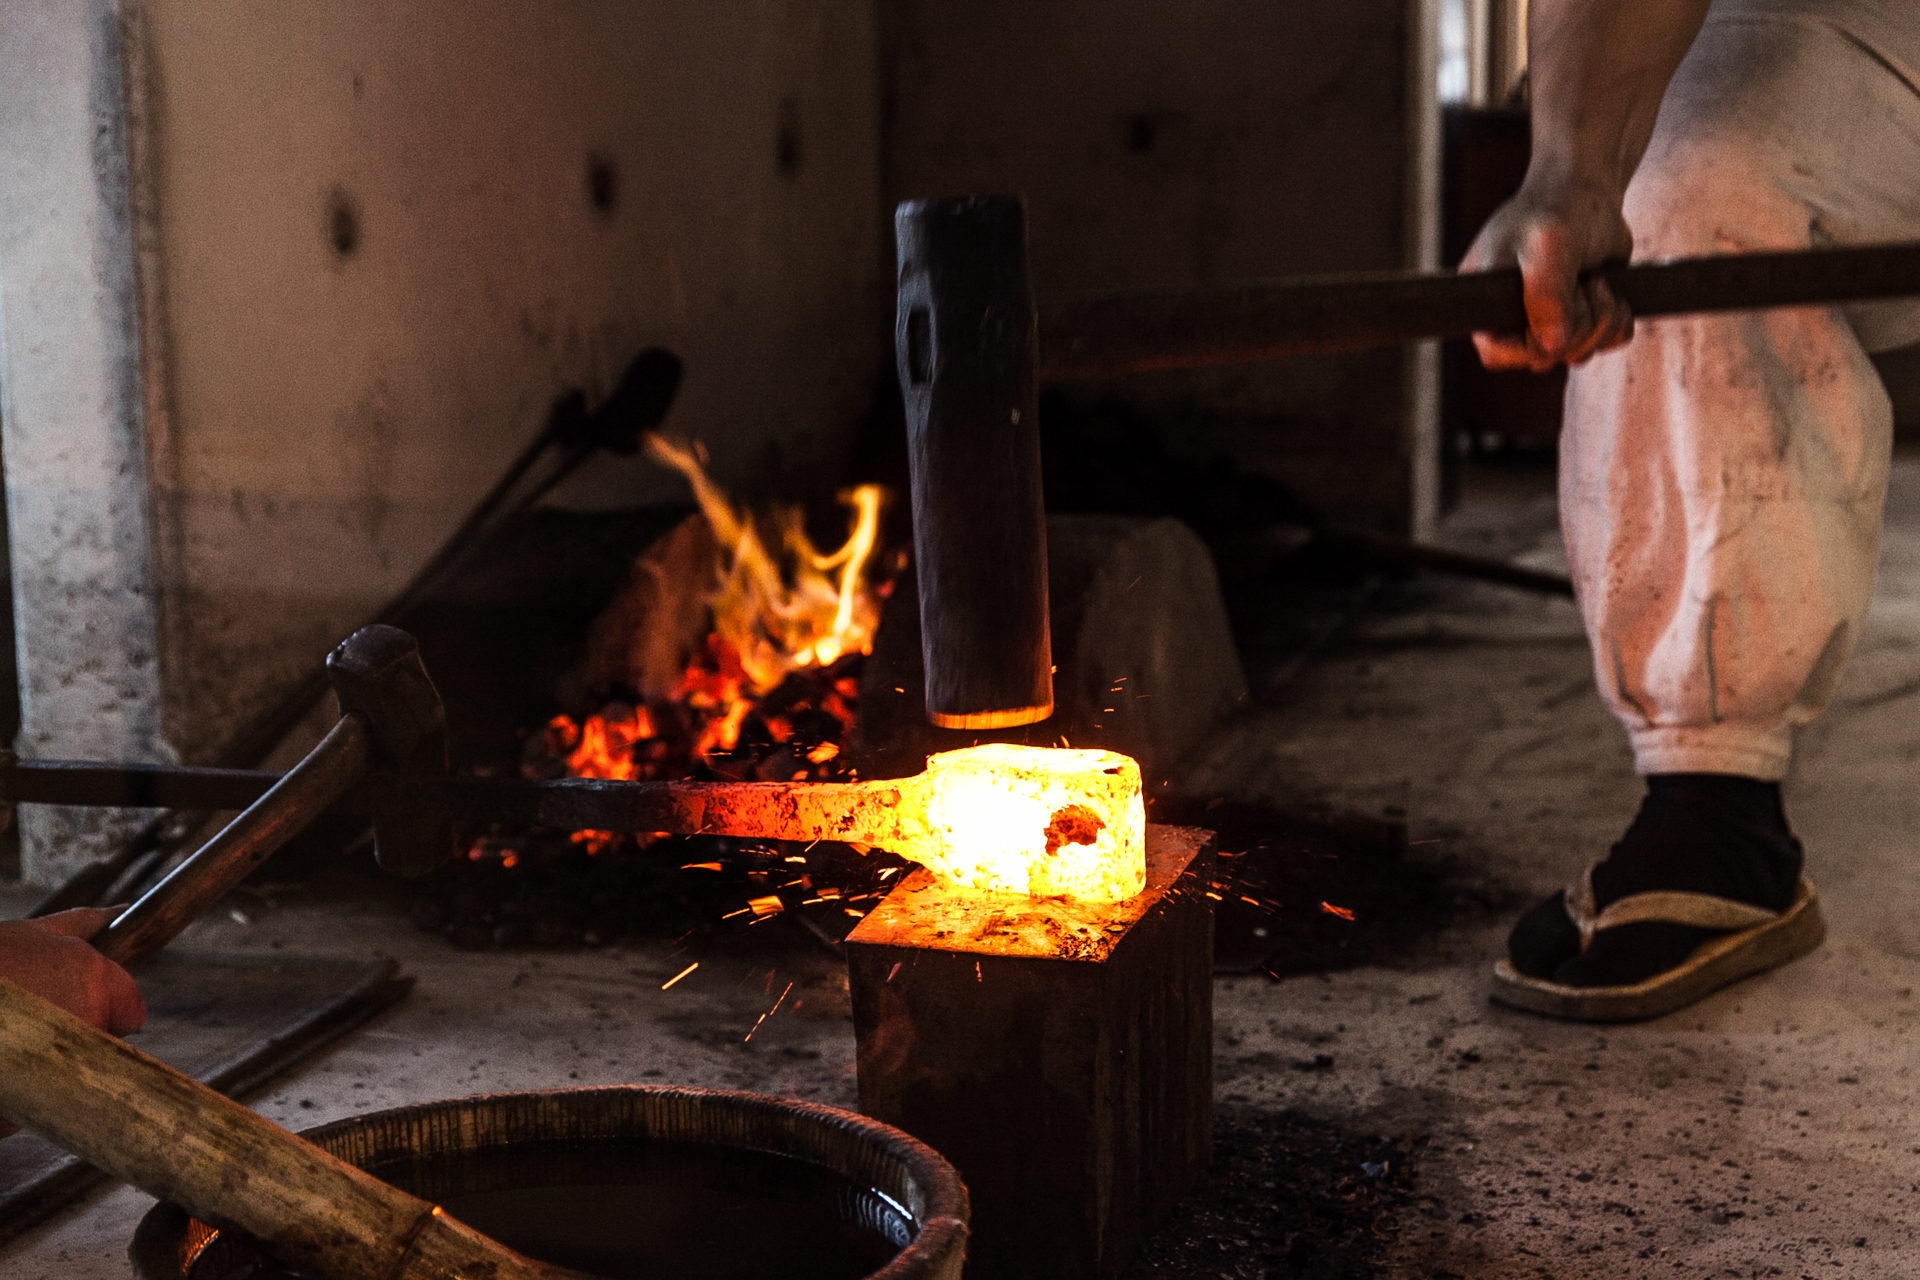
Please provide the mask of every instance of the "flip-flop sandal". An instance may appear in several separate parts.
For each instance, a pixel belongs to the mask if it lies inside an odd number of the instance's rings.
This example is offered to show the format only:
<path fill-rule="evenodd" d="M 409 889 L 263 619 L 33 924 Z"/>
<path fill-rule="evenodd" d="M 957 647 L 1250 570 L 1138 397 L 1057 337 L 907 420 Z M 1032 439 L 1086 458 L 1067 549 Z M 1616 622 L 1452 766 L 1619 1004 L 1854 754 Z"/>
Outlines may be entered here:
<path fill-rule="evenodd" d="M 1596 912 L 1589 870 L 1565 895 L 1567 913 L 1580 932 L 1583 952 L 1598 930 L 1636 922 L 1656 921 L 1727 931 L 1703 943 L 1677 966 L 1635 984 L 1579 987 L 1522 974 L 1504 958 L 1495 965 L 1492 998 L 1501 1004 L 1562 1018 L 1598 1022 L 1649 1019 L 1679 1009 L 1738 979 L 1780 965 L 1818 948 L 1826 933 L 1814 886 L 1802 877 L 1794 900 L 1782 913 L 1703 893 L 1662 891 L 1629 895 Z"/>

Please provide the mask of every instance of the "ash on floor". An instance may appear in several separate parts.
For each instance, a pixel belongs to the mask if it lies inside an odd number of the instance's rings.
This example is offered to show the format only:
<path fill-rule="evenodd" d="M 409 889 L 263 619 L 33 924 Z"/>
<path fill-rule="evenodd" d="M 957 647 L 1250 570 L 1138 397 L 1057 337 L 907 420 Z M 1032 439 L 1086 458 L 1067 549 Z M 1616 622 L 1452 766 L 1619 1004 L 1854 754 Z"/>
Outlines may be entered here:
<path fill-rule="evenodd" d="M 1444 931 L 1508 912 L 1521 898 L 1454 855 L 1409 846 L 1404 822 L 1355 814 L 1287 808 L 1263 803 L 1168 797 L 1153 805 L 1152 821 L 1209 828 L 1216 833 L 1216 972 L 1235 974 L 1265 973 L 1276 979 L 1380 965 L 1404 965 L 1426 954 Z"/>
<path fill-rule="evenodd" d="M 1384 1241 L 1391 1238 L 1396 1212 L 1413 1198 L 1413 1167 L 1424 1139 L 1407 1140 L 1352 1131 L 1295 1112 L 1229 1107 L 1216 1111 L 1214 1162 L 1207 1181 L 1178 1208 L 1173 1219 L 1149 1240 L 1126 1275 L 1129 1280 L 1253 1280 L 1368 1280 L 1380 1273 Z"/>

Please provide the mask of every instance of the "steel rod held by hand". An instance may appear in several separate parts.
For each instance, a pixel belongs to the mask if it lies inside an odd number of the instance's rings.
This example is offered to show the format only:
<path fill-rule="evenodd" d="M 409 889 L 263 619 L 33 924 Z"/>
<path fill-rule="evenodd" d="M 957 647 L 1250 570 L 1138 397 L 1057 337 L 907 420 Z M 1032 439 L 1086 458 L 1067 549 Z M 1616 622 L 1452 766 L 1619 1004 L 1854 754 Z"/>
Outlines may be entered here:
<path fill-rule="evenodd" d="M 1041 377 L 1063 379 L 1249 362 L 1487 332 L 1513 333 L 1525 329 L 1525 309 L 1518 269 L 1475 273 L 1386 273 L 1308 278 L 1236 287 L 1132 292 L 1042 300 L 1038 309 Z M 1920 295 L 1920 242 L 1803 251 L 1742 254 L 1635 264 L 1610 263 L 1597 271 L 1638 316 L 1839 303 Z"/>

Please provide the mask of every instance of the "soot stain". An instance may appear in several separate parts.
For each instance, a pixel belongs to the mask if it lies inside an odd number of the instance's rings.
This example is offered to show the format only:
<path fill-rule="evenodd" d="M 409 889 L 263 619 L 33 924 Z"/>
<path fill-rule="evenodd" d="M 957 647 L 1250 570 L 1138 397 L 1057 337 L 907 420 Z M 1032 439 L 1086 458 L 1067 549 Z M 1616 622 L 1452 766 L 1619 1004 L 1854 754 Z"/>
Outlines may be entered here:
<path fill-rule="evenodd" d="M 1414 1198 L 1414 1168 L 1425 1138 L 1405 1139 L 1353 1130 L 1293 1112 L 1224 1106 L 1215 1111 L 1214 1156 L 1210 1175 L 1175 1211 L 1169 1222 L 1145 1243 L 1124 1280 L 1189 1280 L 1254 1277 L 1270 1280 L 1370 1280 L 1379 1273 L 1399 1215 Z"/>
<path fill-rule="evenodd" d="M 586 173 L 586 189 L 590 205 L 601 217 L 610 216 L 617 208 L 619 196 L 619 173 L 612 159 L 604 154 L 596 153 L 588 157 Z"/>
<path fill-rule="evenodd" d="M 326 238 L 329 246 L 336 257 L 342 260 L 350 259 L 358 252 L 362 239 L 361 216 L 357 203 L 343 188 L 335 188 L 329 196 L 326 219 Z"/>

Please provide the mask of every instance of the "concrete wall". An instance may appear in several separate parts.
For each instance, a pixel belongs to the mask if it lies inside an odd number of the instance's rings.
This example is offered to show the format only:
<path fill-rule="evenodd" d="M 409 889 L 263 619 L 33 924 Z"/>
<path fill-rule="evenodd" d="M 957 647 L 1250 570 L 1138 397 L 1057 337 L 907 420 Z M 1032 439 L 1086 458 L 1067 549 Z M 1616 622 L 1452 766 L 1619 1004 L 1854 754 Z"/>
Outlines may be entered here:
<path fill-rule="evenodd" d="M 160 656 L 161 681 L 82 728 L 80 709 L 119 697 L 114 690 L 26 708 L 24 739 L 36 753 L 205 756 L 234 724 L 395 590 L 539 427 L 554 393 L 573 384 L 604 392 L 636 349 L 657 342 L 681 353 L 689 370 L 673 426 L 708 443 L 722 480 L 738 485 L 834 474 L 869 399 L 883 339 L 874 34 L 869 6 L 834 0 L 415 0 L 263 5 L 242 0 L 11 0 L 0 24 L 0 299 L 8 304 L 5 419 L 10 502 L 29 558 L 16 583 L 28 683 L 112 682 Z M 653 467 L 611 465 L 558 496 L 575 505 L 624 505 L 681 491 Z M 34 874 L 85 855 L 39 850 Z M 84 533 L 72 526 L 74 502 L 99 513 Z M 125 71 L 126 131 L 113 111 Z"/>
<path fill-rule="evenodd" d="M 894 199 L 979 191 L 1026 194 L 1036 294 L 1240 282 L 1279 276 L 1431 264 L 1436 236 L 1431 216 L 1437 157 L 1433 8 L 1422 0 L 1355 0 L 1340 4 L 1249 4 L 1228 0 L 905 0 L 881 6 L 884 64 L 889 69 L 886 189 Z M 1203 373 L 1149 376 L 1078 389 L 1085 398 L 1109 396 L 1184 423 L 1168 444 L 1203 457 L 1225 453 L 1247 468 L 1273 475 L 1349 521 L 1405 529 L 1430 518 L 1434 497 L 1431 356 L 1394 351 Z"/>

